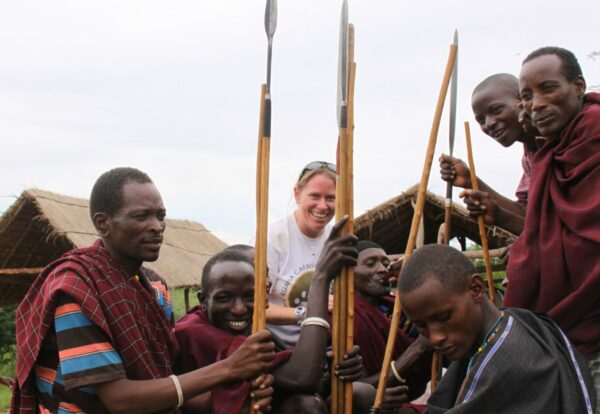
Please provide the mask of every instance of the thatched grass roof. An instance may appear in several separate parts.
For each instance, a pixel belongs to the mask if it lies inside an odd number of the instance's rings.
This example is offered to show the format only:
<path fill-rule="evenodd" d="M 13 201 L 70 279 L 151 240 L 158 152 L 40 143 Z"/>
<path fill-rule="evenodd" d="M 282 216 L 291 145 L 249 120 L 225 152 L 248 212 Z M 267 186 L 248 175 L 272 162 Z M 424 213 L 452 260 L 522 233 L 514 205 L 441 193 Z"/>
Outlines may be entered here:
<path fill-rule="evenodd" d="M 411 202 L 416 202 L 419 185 L 415 185 L 404 192 L 369 210 L 355 219 L 355 231 L 359 239 L 371 240 L 377 242 L 389 253 L 404 253 L 407 242 L 414 211 Z M 424 244 L 437 243 L 438 228 L 444 221 L 444 212 L 445 198 L 432 193 L 428 191 L 423 215 L 424 223 Z M 478 225 L 477 221 L 470 217 L 466 208 L 461 204 L 453 203 L 451 230 L 452 237 L 465 237 L 480 244 Z M 490 248 L 503 247 L 513 242 L 517 238 L 514 234 L 495 226 L 486 226 Z"/>
<path fill-rule="evenodd" d="M 0 305 L 5 305 L 20 300 L 28 288 L 36 273 L 36 269 L 43 267 L 69 250 L 90 245 L 98 238 L 89 216 L 88 200 L 66 196 L 37 189 L 30 189 L 25 191 L 0 218 Z M 184 220 L 168 219 L 159 261 L 144 264 L 166 279 L 170 287 L 187 287 L 199 285 L 201 269 L 210 257 L 224 248 L 226 244 L 211 233 L 200 223 Z"/>

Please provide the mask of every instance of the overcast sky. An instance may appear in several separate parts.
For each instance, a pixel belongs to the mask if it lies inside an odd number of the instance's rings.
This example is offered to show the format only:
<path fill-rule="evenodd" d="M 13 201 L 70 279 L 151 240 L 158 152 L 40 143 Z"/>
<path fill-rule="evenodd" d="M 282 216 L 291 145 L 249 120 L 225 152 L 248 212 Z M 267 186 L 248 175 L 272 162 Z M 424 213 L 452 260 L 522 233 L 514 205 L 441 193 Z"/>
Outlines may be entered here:
<path fill-rule="evenodd" d="M 246 242 L 254 232 L 254 184 L 260 84 L 265 81 L 267 44 L 264 29 L 264 1 L 252 0 L 150 1 L 3 1 L 0 6 L 0 211 L 4 211 L 25 188 L 34 187 L 87 199 L 94 181 L 103 172 L 115 166 L 133 166 L 148 172 L 160 189 L 170 217 L 200 221 L 227 242 Z M 600 1 L 432 1 L 350 0 L 350 21 L 355 24 L 357 73 L 355 100 L 355 211 L 364 212 L 418 182 L 437 98 L 454 28 L 459 30 L 459 91 L 455 155 L 466 159 L 462 122 L 470 120 L 478 175 L 507 196 L 512 196 L 521 173 L 520 148 L 503 149 L 477 129 L 470 107 L 470 93 L 476 84 L 491 73 L 506 72 L 517 74 L 524 56 L 536 48 L 549 45 L 565 46 L 577 55 L 589 85 L 600 85 L 600 59 L 588 56 L 599 48 Z M 274 41 L 272 77 L 273 115 L 271 158 L 270 218 L 275 219 L 293 211 L 292 187 L 303 165 L 312 160 L 334 160 L 337 136 L 336 113 L 337 59 L 340 1 L 326 0 L 279 1 L 278 23 Z M 436 157 L 448 148 L 447 109 L 439 135 Z M 440 194 L 445 190 L 435 162 L 429 188 Z"/>

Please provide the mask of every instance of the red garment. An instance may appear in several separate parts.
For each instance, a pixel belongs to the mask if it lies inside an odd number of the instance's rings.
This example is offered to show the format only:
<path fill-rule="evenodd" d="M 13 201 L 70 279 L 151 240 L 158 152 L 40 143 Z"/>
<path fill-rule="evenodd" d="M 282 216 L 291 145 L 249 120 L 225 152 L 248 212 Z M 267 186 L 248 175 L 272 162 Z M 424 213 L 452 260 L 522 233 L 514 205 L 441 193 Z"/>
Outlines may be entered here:
<path fill-rule="evenodd" d="M 176 322 L 175 332 L 181 351 L 176 360 L 175 369 L 176 373 L 180 374 L 204 367 L 227 358 L 246 340 L 246 336 L 234 336 L 212 325 L 205 312 L 197 305 Z M 241 412 L 244 402 L 247 398 L 250 390 L 250 383 L 246 381 L 239 381 L 230 383 L 218 385 L 211 390 L 211 414 L 236 414 Z M 275 361 L 276 366 L 290 359 L 291 351 L 278 352 Z"/>
<path fill-rule="evenodd" d="M 34 282 L 17 310 L 16 317 L 17 349 L 16 384 L 14 388 L 11 410 L 13 414 L 35 412 L 35 387 L 32 370 L 44 338 L 52 324 L 57 297 L 61 294 L 69 296 L 80 305 L 84 315 L 102 330 L 121 357 L 128 378 L 138 380 L 166 377 L 172 373 L 172 365 L 177 349 L 177 344 L 170 325 L 155 299 L 143 285 L 146 281 L 142 278 L 140 282 L 131 280 L 122 267 L 111 258 L 99 239 L 95 244 L 87 248 L 73 250 L 47 266 Z"/>
<path fill-rule="evenodd" d="M 571 340 L 586 356 L 598 351 L 600 339 L 600 94 L 590 93 L 585 96 L 583 108 L 567 126 L 557 138 L 547 140 L 533 158 L 527 211 L 523 233 L 512 246 L 507 271 L 509 282 L 503 305 L 507 307 L 519 307 L 547 314 L 555 320 Z"/>
<path fill-rule="evenodd" d="M 363 363 L 367 376 L 371 376 L 381 371 L 386 346 L 392 321 L 379 309 L 357 294 L 355 296 L 354 343 L 360 347 Z M 424 391 L 431 374 L 431 359 L 427 357 L 422 357 L 412 366 L 406 376 L 412 397 L 416 398 Z M 411 345 L 414 340 L 399 328 L 392 359 L 397 359 Z"/>

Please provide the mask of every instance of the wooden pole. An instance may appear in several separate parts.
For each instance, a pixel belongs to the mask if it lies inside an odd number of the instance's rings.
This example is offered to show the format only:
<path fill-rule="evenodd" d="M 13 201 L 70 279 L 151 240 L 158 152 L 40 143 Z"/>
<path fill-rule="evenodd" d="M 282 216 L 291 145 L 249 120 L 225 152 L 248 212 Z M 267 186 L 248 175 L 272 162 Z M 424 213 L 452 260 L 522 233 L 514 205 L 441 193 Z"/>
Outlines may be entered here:
<path fill-rule="evenodd" d="M 343 235 L 354 231 L 353 190 L 353 139 L 354 117 L 354 90 L 356 67 L 354 61 L 354 25 L 348 24 L 348 95 L 346 110 L 346 123 L 340 126 L 337 157 L 336 216 L 337 221 L 346 215 L 350 218 L 342 231 Z M 332 346 L 334 354 L 334 366 L 343 361 L 343 355 L 352 349 L 354 334 L 354 272 L 352 268 L 344 268 L 339 278 L 334 280 L 334 303 L 332 337 Z M 332 380 L 331 413 L 338 414 L 352 414 L 352 384 L 333 376 Z"/>
<path fill-rule="evenodd" d="M 267 128 L 267 123 L 270 124 L 270 101 L 266 95 L 266 83 L 261 86 L 261 93 L 259 127 L 258 142 L 256 186 L 256 204 L 257 208 L 256 217 L 257 218 L 255 247 L 256 251 L 254 260 L 255 270 L 254 301 L 252 332 L 255 333 L 266 328 L 266 290 L 267 266 L 266 262 L 267 244 L 268 198 L 269 172 L 270 134 L 270 125 Z M 254 409 L 251 404 L 250 411 L 251 414 L 258 414 L 261 412 Z"/>
<path fill-rule="evenodd" d="M 495 299 L 495 290 L 493 282 L 493 277 L 487 235 L 486 233 L 484 220 L 483 216 L 479 216 L 478 219 L 479 230 L 486 272 L 490 299 L 494 305 L 496 304 Z M 465 129 L 468 157 L 472 186 L 473 190 L 479 191 L 479 187 L 475 169 L 472 149 L 469 122 L 464 122 Z"/>
<path fill-rule="evenodd" d="M 451 45 L 448 59 L 437 103 L 427 149 L 415 208 L 407 245 L 404 257 L 404 263 L 406 263 L 415 248 L 416 238 L 426 198 L 426 192 L 431 168 L 444 104 L 456 56 L 457 49 L 457 45 Z M 400 321 L 401 311 L 401 305 L 398 291 L 396 293 L 391 325 L 385 352 L 383 364 L 380 375 L 375 402 L 372 411 L 377 412 L 380 410 L 387 380 Z"/>

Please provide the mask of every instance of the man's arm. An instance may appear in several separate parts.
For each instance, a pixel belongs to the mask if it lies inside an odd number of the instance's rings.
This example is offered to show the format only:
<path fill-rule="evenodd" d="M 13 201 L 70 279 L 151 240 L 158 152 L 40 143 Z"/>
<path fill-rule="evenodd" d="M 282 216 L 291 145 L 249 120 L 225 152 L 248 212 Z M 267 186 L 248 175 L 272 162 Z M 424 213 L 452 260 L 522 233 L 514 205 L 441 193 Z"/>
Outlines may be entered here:
<path fill-rule="evenodd" d="M 253 378 L 261 373 L 269 370 L 274 357 L 274 345 L 270 340 L 270 332 L 262 331 L 249 337 L 229 358 L 191 372 L 178 376 L 185 401 L 186 400 L 209 391 L 216 385 L 236 380 Z M 93 385 L 103 404 L 113 413 L 126 413 L 130 414 L 156 412 L 172 409 L 178 404 L 178 397 L 176 388 L 171 378 L 164 378 L 148 380 L 132 380 L 125 378 Z M 270 403 L 270 397 L 268 401 L 262 400 L 262 408 Z"/>
<path fill-rule="evenodd" d="M 328 332 L 324 327 L 316 325 L 307 325 L 302 328 L 298 342 L 289 361 L 276 369 L 273 373 L 275 377 L 275 386 L 290 390 L 306 392 L 316 392 L 321 384 L 322 367 L 325 361 L 325 352 L 327 344 Z M 309 292 L 307 310 L 307 317 L 317 317 L 326 319 L 328 315 L 329 284 L 332 278 L 338 275 L 343 266 L 354 266 L 356 262 L 357 252 L 354 246 L 356 242 L 356 237 L 352 235 L 340 236 L 341 230 L 347 219 L 342 219 L 334 226 L 319 258 Z"/>

